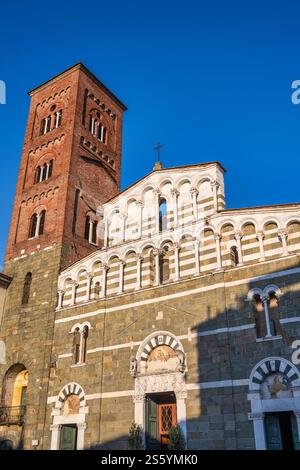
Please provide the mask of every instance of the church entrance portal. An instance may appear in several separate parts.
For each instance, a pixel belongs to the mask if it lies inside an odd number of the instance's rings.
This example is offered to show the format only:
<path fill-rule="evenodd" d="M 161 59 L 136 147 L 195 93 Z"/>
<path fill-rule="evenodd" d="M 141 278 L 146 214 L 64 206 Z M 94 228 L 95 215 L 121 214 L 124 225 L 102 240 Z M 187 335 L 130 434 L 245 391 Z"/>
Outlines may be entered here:
<path fill-rule="evenodd" d="M 176 398 L 174 393 L 161 393 L 157 394 L 150 394 L 146 396 L 146 446 L 148 450 L 167 450 L 169 442 L 169 429 L 177 424 L 177 419 Z"/>
<path fill-rule="evenodd" d="M 297 424 L 295 415 L 291 412 L 280 412 L 276 413 L 266 413 L 264 421 L 265 421 L 265 425 L 266 441 L 267 450 L 296 450 L 300 449 Z"/>

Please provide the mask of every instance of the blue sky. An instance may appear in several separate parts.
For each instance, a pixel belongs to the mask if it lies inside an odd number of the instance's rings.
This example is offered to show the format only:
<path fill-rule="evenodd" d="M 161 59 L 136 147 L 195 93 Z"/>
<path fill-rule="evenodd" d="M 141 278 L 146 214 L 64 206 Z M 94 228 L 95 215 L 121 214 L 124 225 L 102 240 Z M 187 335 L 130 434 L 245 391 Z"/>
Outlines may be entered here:
<path fill-rule="evenodd" d="M 124 188 L 150 171 L 155 161 L 154 145 L 158 141 L 163 142 L 162 160 L 166 167 L 218 160 L 227 168 L 226 181 L 227 207 L 232 207 L 295 202 L 300 201 L 299 186 L 300 161 L 299 156 L 300 107 L 291 103 L 291 82 L 300 78 L 300 4 L 296 1 L 252 1 L 150 0 L 124 0 L 87 2 L 55 1 L 45 3 L 34 0 L 25 2 L 16 0 L 1 3 L 0 43 L 1 47 L 0 79 L 7 83 L 7 105 L 0 105 L 0 154 L 1 158 L 0 189 L 1 212 L 0 261 L 4 255 L 29 103 L 28 91 L 80 60 L 113 91 L 129 108 L 124 117 L 122 184 Z"/>

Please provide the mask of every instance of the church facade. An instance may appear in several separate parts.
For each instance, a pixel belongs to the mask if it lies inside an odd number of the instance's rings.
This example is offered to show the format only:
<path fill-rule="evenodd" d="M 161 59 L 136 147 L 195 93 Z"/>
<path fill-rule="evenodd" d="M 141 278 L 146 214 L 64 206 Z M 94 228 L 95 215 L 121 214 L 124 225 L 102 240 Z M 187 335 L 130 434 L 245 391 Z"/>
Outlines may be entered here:
<path fill-rule="evenodd" d="M 126 106 L 80 63 L 30 92 L 31 101 L 4 269 L 8 282 L 2 317 L 0 340 L 5 344 L 6 357 L 1 366 L 0 446 L 33 449 L 126 449 L 129 429 L 133 421 L 141 426 L 145 448 L 162 450 L 168 447 L 170 426 L 179 424 L 188 449 L 300 449 L 300 369 L 293 357 L 295 340 L 300 339 L 300 204 L 293 204 L 232 209 L 226 209 L 224 178 L 225 169 L 218 161 L 165 169 L 158 162 L 150 173 L 125 190 L 120 192 L 122 118 Z"/>

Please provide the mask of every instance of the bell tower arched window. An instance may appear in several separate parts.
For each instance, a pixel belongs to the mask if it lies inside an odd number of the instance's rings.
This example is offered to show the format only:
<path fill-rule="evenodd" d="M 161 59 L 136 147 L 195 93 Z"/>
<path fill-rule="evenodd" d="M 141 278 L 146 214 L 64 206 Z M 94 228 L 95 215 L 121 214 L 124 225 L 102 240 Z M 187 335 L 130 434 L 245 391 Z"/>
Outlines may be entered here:
<path fill-rule="evenodd" d="M 29 238 L 39 237 L 37 236 L 43 235 L 45 226 L 46 212 L 45 210 L 42 210 L 40 214 L 35 213 L 31 216 L 29 228 Z"/>
<path fill-rule="evenodd" d="M 161 198 L 159 202 L 159 230 L 160 232 L 166 230 L 167 228 L 167 202 L 165 198 Z"/>
<path fill-rule="evenodd" d="M 54 111 L 55 106 L 50 109 L 53 109 L 53 112 L 43 119 L 41 123 L 40 134 L 43 135 L 51 131 L 60 127 L 62 118 L 62 110 L 57 111 Z"/>
<path fill-rule="evenodd" d="M 90 132 L 94 137 L 98 138 L 101 142 L 106 144 L 107 142 L 107 130 L 103 123 L 100 121 L 101 117 L 101 116 L 100 112 L 94 110 L 91 114 L 90 117 L 89 128 Z"/>
<path fill-rule="evenodd" d="M 47 180 L 52 176 L 53 164 L 53 160 L 50 160 L 50 161 L 41 166 L 36 167 L 35 178 L 34 177 L 35 184 Z"/>

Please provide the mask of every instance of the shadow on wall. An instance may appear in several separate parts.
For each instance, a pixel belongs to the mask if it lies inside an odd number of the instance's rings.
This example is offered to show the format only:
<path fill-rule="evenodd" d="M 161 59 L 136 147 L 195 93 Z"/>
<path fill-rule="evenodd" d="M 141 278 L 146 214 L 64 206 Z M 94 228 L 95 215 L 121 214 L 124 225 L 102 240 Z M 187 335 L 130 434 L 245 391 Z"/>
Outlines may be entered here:
<path fill-rule="evenodd" d="M 182 315 L 186 312 L 189 316 L 192 337 L 184 343 L 188 358 L 188 368 L 185 381 L 194 386 L 189 389 L 186 403 L 187 449 L 255 449 L 255 439 L 253 421 L 249 420 L 249 413 L 253 412 L 248 396 L 249 390 L 249 378 L 254 367 L 262 360 L 274 357 L 284 358 L 291 362 L 292 349 L 291 345 L 295 339 L 300 339 L 300 329 L 299 322 L 286 322 L 287 318 L 299 317 L 300 291 L 295 287 L 300 281 L 300 276 L 295 275 L 268 279 L 262 278 L 243 287 L 243 296 L 240 286 L 232 286 L 211 291 L 211 303 L 196 303 L 192 295 L 185 301 L 183 310 L 180 303 L 175 303 L 170 307 Z M 267 383 L 265 393 L 274 389 L 268 398 L 276 400 L 281 397 L 280 393 L 288 392 L 290 387 L 289 378 L 284 382 L 280 382 L 280 365 L 276 364 L 277 369 L 273 371 L 270 365 L 269 376 L 276 376 L 275 384 Z M 128 434 L 123 434 L 112 440 L 91 445 L 90 450 L 128 450 Z M 23 448 L 23 438 L 17 447 L 10 438 L 8 434 L 0 439 L 0 449 Z M 152 448 L 161 449 L 161 441 L 152 438 Z M 235 270 L 225 272 L 226 278 L 232 280 Z M 298 260 L 290 263 L 289 269 L 300 266 Z M 221 283 L 224 275 L 220 273 L 214 275 Z M 197 352 L 195 356 L 190 352 L 196 348 Z M 193 325 L 193 316 L 198 319 Z M 132 423 L 128 421 L 128 432 Z M 157 304 L 157 311 L 163 307 Z"/>
<path fill-rule="evenodd" d="M 251 403 L 249 399 L 249 378 L 256 365 L 265 359 L 282 358 L 290 362 L 293 351 L 292 346 L 293 341 L 300 338 L 300 329 L 299 322 L 285 320 L 299 316 L 300 292 L 292 286 L 300 281 L 295 277 L 278 277 L 249 283 L 245 289 L 246 295 L 241 295 L 238 286 L 224 289 L 212 291 L 212 304 L 205 306 L 204 321 L 192 326 L 192 338 L 186 349 L 197 348 L 197 359 L 194 364 L 191 360 L 192 354 L 188 354 L 188 371 L 186 377 L 186 383 L 194 382 L 194 378 L 198 376 L 197 383 L 201 383 L 201 390 L 196 386 L 193 390 L 189 390 L 186 402 L 187 422 L 187 449 L 256 449 L 254 424 L 251 418 Z M 285 377 L 282 371 L 282 364 L 277 360 L 275 366 L 266 363 L 270 369 L 261 382 L 259 392 L 263 398 L 275 399 L 287 396 L 292 385 L 289 381 L 292 371 Z M 128 449 L 128 435 L 121 435 L 116 439 L 99 444 L 92 445 L 90 449 L 123 450 Z M 290 442 L 282 440 L 281 444 L 283 448 L 296 448 L 300 445 L 297 427 L 293 429 L 285 429 L 284 433 L 290 433 Z M 184 310 L 192 313 L 199 309 L 199 305 L 194 306 L 192 296 L 184 306 Z M 277 415 L 270 413 L 271 418 L 278 419 L 281 425 L 282 412 Z M 299 267 L 298 260 L 288 268 Z M 159 449 L 161 444 L 158 440 L 155 447 Z M 283 294 L 287 287 L 289 292 Z"/>

